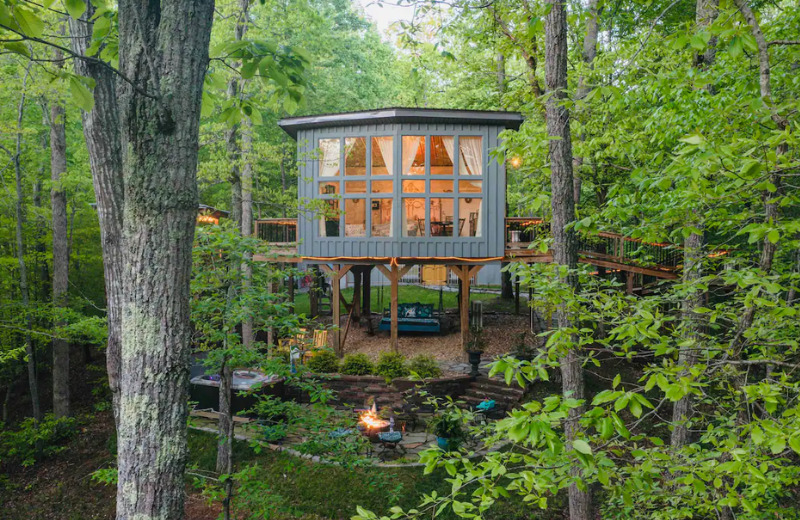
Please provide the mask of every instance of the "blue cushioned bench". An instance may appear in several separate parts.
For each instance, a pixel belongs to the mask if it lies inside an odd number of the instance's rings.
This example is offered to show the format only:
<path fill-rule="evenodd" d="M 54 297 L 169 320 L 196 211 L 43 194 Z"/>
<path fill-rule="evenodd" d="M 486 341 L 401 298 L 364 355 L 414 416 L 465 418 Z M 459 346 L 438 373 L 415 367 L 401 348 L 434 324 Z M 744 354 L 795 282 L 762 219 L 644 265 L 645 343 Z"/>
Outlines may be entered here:
<path fill-rule="evenodd" d="M 441 331 L 441 320 L 439 316 L 434 314 L 433 304 L 423 304 L 418 302 L 416 303 L 406 303 L 398 305 L 398 331 L 403 332 L 433 332 L 437 333 Z M 391 313 L 390 309 L 384 309 L 384 315 L 379 324 L 379 330 L 391 331 Z"/>

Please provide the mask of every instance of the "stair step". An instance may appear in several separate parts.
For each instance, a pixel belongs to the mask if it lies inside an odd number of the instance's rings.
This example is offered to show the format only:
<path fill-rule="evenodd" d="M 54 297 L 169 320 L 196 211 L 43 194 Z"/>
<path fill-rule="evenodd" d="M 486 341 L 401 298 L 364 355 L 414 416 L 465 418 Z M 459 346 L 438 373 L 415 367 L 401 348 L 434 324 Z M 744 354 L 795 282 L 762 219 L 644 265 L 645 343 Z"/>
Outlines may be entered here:
<path fill-rule="evenodd" d="M 463 395 L 464 397 L 487 398 L 498 401 L 511 402 L 519 402 L 522 396 L 520 395 L 511 395 L 473 388 L 469 388 Z"/>
<path fill-rule="evenodd" d="M 515 384 L 512 386 L 507 386 L 503 383 L 499 384 L 488 384 L 484 382 L 475 381 L 469 386 L 472 388 L 511 396 L 520 397 L 524 394 L 524 390 Z"/>

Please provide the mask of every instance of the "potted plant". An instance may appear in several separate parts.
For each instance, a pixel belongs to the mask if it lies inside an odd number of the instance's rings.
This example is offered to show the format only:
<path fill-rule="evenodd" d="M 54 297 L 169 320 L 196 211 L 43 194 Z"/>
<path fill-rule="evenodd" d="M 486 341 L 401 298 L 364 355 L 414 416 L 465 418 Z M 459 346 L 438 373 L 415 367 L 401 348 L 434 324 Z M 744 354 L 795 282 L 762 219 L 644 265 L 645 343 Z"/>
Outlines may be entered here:
<path fill-rule="evenodd" d="M 481 354 L 485 351 L 486 341 L 483 335 L 483 328 L 472 327 L 470 331 L 469 339 L 465 347 L 465 349 L 468 355 L 468 360 L 472 367 L 470 375 L 476 377 L 479 375 L 478 368 L 481 361 Z"/>
<path fill-rule="evenodd" d="M 516 339 L 511 351 L 512 356 L 519 360 L 526 361 L 532 361 L 537 351 L 528 339 L 528 331 L 524 331 L 515 336 Z"/>
<path fill-rule="evenodd" d="M 437 438 L 437 444 L 439 448 L 445 451 L 452 451 L 457 449 L 464 437 L 464 432 L 461 420 L 455 413 L 445 412 L 433 418 L 430 424 L 431 431 Z"/>

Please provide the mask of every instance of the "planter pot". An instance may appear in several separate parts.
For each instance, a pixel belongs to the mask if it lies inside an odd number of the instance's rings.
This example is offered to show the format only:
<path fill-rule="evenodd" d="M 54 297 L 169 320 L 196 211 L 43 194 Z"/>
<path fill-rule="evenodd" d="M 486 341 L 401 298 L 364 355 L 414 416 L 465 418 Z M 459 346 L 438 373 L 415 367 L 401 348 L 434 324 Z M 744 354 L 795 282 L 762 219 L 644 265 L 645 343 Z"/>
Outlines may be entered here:
<path fill-rule="evenodd" d="M 468 352 L 468 358 L 470 365 L 471 363 L 472 369 L 470 375 L 476 378 L 479 374 L 478 368 L 481 361 L 481 352 Z"/>

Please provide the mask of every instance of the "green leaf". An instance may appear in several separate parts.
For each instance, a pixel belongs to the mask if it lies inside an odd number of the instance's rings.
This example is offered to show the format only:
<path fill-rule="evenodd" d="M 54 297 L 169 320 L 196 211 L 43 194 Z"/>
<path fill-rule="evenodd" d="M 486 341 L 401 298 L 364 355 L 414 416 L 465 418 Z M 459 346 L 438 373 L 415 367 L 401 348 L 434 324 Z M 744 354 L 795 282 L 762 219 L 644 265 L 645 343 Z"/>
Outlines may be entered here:
<path fill-rule="evenodd" d="M 44 21 L 34 13 L 25 9 L 16 6 L 14 13 L 17 23 L 24 34 L 30 37 L 40 38 L 43 34 L 44 30 Z"/>
<path fill-rule="evenodd" d="M 575 439 L 572 443 L 573 448 L 577 451 L 584 454 L 589 455 L 593 454 L 591 448 L 587 442 L 581 439 Z"/>
<path fill-rule="evenodd" d="M 71 77 L 69 83 L 70 92 L 77 106 L 87 112 L 91 111 L 93 107 L 94 101 L 92 92 L 76 77 Z"/>
<path fill-rule="evenodd" d="M 773 243 L 773 244 L 778 242 L 780 238 L 780 233 L 777 229 L 773 229 L 768 232 L 767 237 L 768 240 Z"/>
<path fill-rule="evenodd" d="M 622 375 L 618 374 L 614 377 L 612 384 L 612 388 L 616 389 L 619 384 L 620 384 L 621 380 L 621 376 Z"/>
<path fill-rule="evenodd" d="M 82 0 L 64 0 L 65 7 L 67 11 L 72 18 L 77 19 L 85 13 L 86 9 L 86 3 Z"/>
<path fill-rule="evenodd" d="M 21 55 L 29 58 L 30 56 L 29 49 L 24 43 L 20 42 L 5 42 L 2 46 L 10 51 Z"/>
<path fill-rule="evenodd" d="M 705 141 L 704 136 L 697 134 L 684 137 L 679 139 L 680 141 L 688 144 L 697 145 L 701 144 Z"/>
<path fill-rule="evenodd" d="M 798 454 L 800 454 L 800 435 L 795 435 L 791 437 L 790 437 L 788 441 L 789 446 Z"/>

